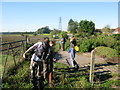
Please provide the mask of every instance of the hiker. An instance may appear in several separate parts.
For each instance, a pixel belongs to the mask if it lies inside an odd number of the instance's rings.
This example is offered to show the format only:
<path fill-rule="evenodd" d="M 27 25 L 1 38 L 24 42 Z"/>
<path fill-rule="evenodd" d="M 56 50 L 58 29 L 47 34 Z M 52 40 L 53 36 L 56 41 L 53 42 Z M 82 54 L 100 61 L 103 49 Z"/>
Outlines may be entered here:
<path fill-rule="evenodd" d="M 65 44 L 66 40 L 64 36 L 62 34 L 62 37 L 60 41 L 61 45 L 61 48 L 64 52 L 65 46 Z"/>
<path fill-rule="evenodd" d="M 48 76 L 47 77 L 49 78 L 47 78 L 50 84 L 52 83 L 52 79 L 53 67 L 53 60 L 54 56 L 54 52 L 53 48 L 54 50 L 53 46 L 56 44 L 52 41 L 51 40 L 49 44 L 50 44 L 49 54 L 47 58 L 48 63 L 47 66 L 47 72 L 48 70 L 47 74 Z"/>
<path fill-rule="evenodd" d="M 72 43 L 75 47 L 77 44 L 76 45 L 76 40 L 74 36 L 71 36 L 70 39 L 70 44 L 71 42 L 70 46 Z"/>
<path fill-rule="evenodd" d="M 50 48 L 48 49 L 48 53 L 45 60 L 43 62 L 43 66 L 44 78 L 45 80 L 49 80 L 48 76 L 49 77 L 50 68 L 52 70 L 53 69 L 53 65 L 50 63 L 52 63 L 53 55 L 53 50 L 54 42 L 52 41 L 49 42 Z"/>
<path fill-rule="evenodd" d="M 27 53 L 35 51 L 36 52 L 32 55 L 30 67 L 31 71 L 31 81 L 36 88 L 37 84 L 37 80 L 41 81 L 39 80 L 42 79 L 43 75 L 42 72 L 43 74 L 43 62 L 47 61 L 46 60 L 46 57 L 48 53 L 50 47 L 49 42 L 49 38 L 47 37 L 45 37 L 43 42 L 38 42 L 36 43 L 27 50 L 23 55 L 24 59 L 25 58 Z M 37 73 L 37 77 L 36 79 L 36 75 Z"/>
<path fill-rule="evenodd" d="M 74 60 L 75 56 L 75 51 L 74 46 L 75 45 L 71 44 L 70 49 L 69 48 L 68 53 L 70 53 L 70 59 L 72 67 L 73 68 L 75 68 Z"/>

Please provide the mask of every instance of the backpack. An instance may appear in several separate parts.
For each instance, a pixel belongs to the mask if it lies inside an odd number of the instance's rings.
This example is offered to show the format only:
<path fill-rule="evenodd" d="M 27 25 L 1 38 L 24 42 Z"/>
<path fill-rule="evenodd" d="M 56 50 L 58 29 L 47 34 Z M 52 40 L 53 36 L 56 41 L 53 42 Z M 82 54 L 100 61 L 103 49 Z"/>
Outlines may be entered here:
<path fill-rule="evenodd" d="M 72 43 L 75 47 L 77 44 L 75 38 L 72 42 Z"/>
<path fill-rule="evenodd" d="M 64 40 L 60 43 L 64 44 L 66 41 L 66 40 L 64 37 L 60 40 Z"/>
<path fill-rule="evenodd" d="M 64 37 L 64 42 L 66 42 L 66 39 Z"/>
<path fill-rule="evenodd" d="M 39 44 L 35 50 L 35 52 L 36 56 L 40 58 L 41 59 L 45 59 L 46 55 L 48 50 L 46 49 L 48 49 L 44 42 L 41 43 L 43 44 Z"/>
<path fill-rule="evenodd" d="M 76 52 L 77 51 L 81 50 L 80 49 L 80 48 L 77 44 L 75 47 Z"/>

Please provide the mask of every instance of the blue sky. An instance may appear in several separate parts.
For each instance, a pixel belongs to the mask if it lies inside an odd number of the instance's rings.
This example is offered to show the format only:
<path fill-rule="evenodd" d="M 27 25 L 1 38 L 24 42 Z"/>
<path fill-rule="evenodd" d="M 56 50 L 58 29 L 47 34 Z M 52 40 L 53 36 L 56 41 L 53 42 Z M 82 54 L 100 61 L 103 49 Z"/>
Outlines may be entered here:
<path fill-rule="evenodd" d="M 63 18 L 62 19 L 62 29 L 66 31 L 67 30 L 68 22 L 71 18 L 72 19 L 79 22 L 86 19 L 95 23 L 95 27 L 98 28 L 102 28 L 109 24 L 110 28 L 117 28 L 118 26 L 118 2 L 2 2 L 2 31 L 8 32 L 7 31 L 11 32 L 16 31 L 14 32 L 31 31 L 35 31 L 39 28 L 47 26 L 49 26 L 51 30 L 52 29 L 56 28 L 57 30 L 59 26 L 59 17 Z"/>

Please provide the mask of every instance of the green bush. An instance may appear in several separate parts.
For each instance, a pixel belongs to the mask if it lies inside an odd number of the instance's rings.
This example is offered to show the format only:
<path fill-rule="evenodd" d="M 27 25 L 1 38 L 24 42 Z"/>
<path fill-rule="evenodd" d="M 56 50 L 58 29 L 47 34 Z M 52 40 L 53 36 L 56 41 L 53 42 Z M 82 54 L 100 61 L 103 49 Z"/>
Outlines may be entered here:
<path fill-rule="evenodd" d="M 101 57 L 112 59 L 110 58 L 118 57 L 118 54 L 116 50 L 108 47 L 99 46 L 101 47 L 97 47 L 96 50 L 96 51 L 99 56 L 103 56 Z"/>
<path fill-rule="evenodd" d="M 113 48 L 116 42 L 116 40 L 112 37 L 109 36 L 105 38 L 103 42 L 105 45 L 106 46 L 112 48 Z"/>
<path fill-rule="evenodd" d="M 2 88 L 32 88 L 33 86 L 30 81 L 30 75 L 29 62 L 27 61 L 25 61 L 22 66 L 22 67 L 17 70 L 16 71 L 15 75 L 10 75 L 6 80 L 2 82 Z"/>
<path fill-rule="evenodd" d="M 58 52 L 60 49 L 60 44 L 58 43 L 56 43 L 54 47 L 54 52 Z"/>
<path fill-rule="evenodd" d="M 120 41 L 117 41 L 114 46 L 113 48 L 116 50 L 117 50 L 117 51 L 120 56 Z"/>
<path fill-rule="evenodd" d="M 53 35 L 58 35 L 58 33 L 62 32 L 58 30 L 54 30 L 50 32 L 50 37 L 53 38 L 54 38 Z"/>
<path fill-rule="evenodd" d="M 101 35 L 96 38 L 93 39 L 96 39 L 96 43 L 98 43 L 98 46 L 104 46 L 106 45 L 102 42 L 105 40 L 106 36 L 105 35 Z"/>
<path fill-rule="evenodd" d="M 120 41 L 118 37 L 120 36 L 115 36 L 113 35 L 109 36 L 101 35 L 97 37 L 96 36 L 92 36 L 89 38 L 85 38 L 87 39 L 83 38 L 85 39 L 81 38 L 77 41 L 80 43 L 80 52 L 89 52 L 95 48 L 99 46 L 104 46 L 114 49 L 118 52 L 119 55 L 120 53 L 120 46 L 119 48 L 120 44 Z"/>
<path fill-rule="evenodd" d="M 65 51 L 68 51 L 70 47 L 70 40 L 67 40 L 65 44 Z"/>
<path fill-rule="evenodd" d="M 110 36 L 114 38 L 117 40 L 120 40 L 120 34 L 114 34 Z"/>
<path fill-rule="evenodd" d="M 59 37 L 61 38 L 62 36 L 63 35 L 67 40 L 68 38 L 67 32 L 63 31 L 61 32 Z"/>
<path fill-rule="evenodd" d="M 92 47 L 90 46 L 93 44 L 90 39 L 83 41 L 80 45 L 80 52 L 89 52 L 90 51 Z"/>

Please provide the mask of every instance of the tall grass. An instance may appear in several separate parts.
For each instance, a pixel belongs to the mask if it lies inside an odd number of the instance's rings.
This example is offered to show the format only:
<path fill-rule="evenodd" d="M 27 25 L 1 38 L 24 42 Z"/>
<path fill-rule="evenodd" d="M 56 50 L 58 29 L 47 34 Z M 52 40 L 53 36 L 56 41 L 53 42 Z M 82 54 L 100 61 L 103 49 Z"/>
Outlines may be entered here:
<path fill-rule="evenodd" d="M 15 69 L 23 60 L 22 56 L 21 55 L 19 56 L 15 56 L 16 65 L 15 67 L 14 59 L 12 55 L 6 55 L 2 54 L 1 57 L 2 55 L 1 60 L 0 71 L 3 76 L 3 72 L 4 72 L 4 76 L 2 77 L 5 77 L 14 71 L 12 70 Z M 6 61 L 6 66 L 5 64 Z M 5 69 L 5 73 L 4 71 Z"/>
<path fill-rule="evenodd" d="M 80 70 L 75 70 L 69 67 L 64 64 L 60 63 L 54 63 L 53 81 L 53 82 L 52 86 L 49 86 L 49 84 L 47 84 L 43 87 L 46 88 L 62 88 L 66 89 L 77 88 L 87 89 L 98 88 L 96 89 L 105 88 L 118 88 L 120 85 L 119 86 L 120 81 L 116 80 L 107 80 L 109 79 L 102 81 L 100 81 L 96 75 L 95 77 L 96 81 L 95 79 L 93 87 L 89 81 L 89 70 L 85 70 L 79 69 Z M 16 70 L 16 74 L 15 75 L 11 75 L 7 80 L 3 82 L 3 88 L 27 88 L 32 89 L 33 87 L 33 86 L 30 80 L 30 76 L 29 61 L 25 61 L 22 65 L 21 67 Z M 104 77 L 108 77 L 106 76 L 108 75 L 104 76 Z M 44 84 L 46 83 L 45 81 Z"/>

